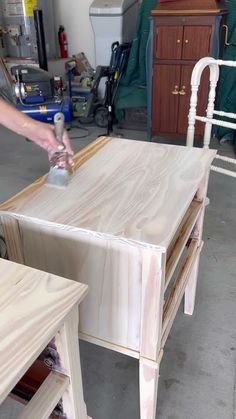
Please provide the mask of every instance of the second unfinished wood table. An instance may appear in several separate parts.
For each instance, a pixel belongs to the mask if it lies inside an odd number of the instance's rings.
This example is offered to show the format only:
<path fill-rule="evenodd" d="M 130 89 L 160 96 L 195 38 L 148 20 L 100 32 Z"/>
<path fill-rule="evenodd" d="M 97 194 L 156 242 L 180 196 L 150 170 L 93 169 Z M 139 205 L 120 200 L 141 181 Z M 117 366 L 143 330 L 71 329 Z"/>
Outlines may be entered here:
<path fill-rule="evenodd" d="M 43 178 L 1 206 L 0 210 L 9 256 L 11 260 L 75 280 L 89 285 L 89 295 L 81 305 L 80 316 L 80 332 L 83 339 L 139 359 L 140 365 L 140 419 L 155 419 L 159 369 L 164 346 L 182 298 L 185 293 L 185 313 L 193 314 L 200 251 L 202 247 L 202 226 L 210 165 L 215 155 L 215 151 L 164 145 L 113 138 L 102 137 L 80 152 L 75 159 L 75 171 L 67 188 L 62 190 L 47 187 Z"/>
<path fill-rule="evenodd" d="M 41 386 L 23 410 L 18 419 L 47 419 L 52 413 L 58 402 L 62 399 L 63 412 L 67 419 L 89 419 L 83 397 L 82 377 L 80 363 L 80 357 L 78 341 L 78 306 L 87 293 L 87 286 L 53 275 L 0 259 L 0 392 L 0 405 L 53 338 L 58 360 L 56 364 Z"/>

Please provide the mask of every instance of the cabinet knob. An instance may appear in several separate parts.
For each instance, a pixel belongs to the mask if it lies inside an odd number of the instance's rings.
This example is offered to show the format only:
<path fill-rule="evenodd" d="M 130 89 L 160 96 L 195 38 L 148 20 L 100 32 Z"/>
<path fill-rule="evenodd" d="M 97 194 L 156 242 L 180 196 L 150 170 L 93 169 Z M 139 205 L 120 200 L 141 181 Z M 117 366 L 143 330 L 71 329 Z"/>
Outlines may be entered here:
<path fill-rule="evenodd" d="M 184 41 L 187 45 L 189 42 L 189 40 L 187 39 Z"/>
<path fill-rule="evenodd" d="M 179 94 L 179 90 L 177 89 L 179 89 L 178 85 L 175 85 L 174 90 L 172 92 L 173 95 L 178 95 Z"/>
<path fill-rule="evenodd" d="M 181 40 L 179 39 L 177 39 L 177 43 L 180 44 Z"/>
<path fill-rule="evenodd" d="M 183 85 L 180 91 L 179 90 L 179 95 L 183 96 L 186 95 L 186 90 L 185 92 L 186 86 Z"/>

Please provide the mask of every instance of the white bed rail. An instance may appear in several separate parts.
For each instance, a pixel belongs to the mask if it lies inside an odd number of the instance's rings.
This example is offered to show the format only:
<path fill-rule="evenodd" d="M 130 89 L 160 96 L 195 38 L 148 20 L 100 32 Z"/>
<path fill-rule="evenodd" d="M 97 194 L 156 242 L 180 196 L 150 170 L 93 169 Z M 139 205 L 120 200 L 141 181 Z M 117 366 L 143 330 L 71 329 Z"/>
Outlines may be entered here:
<path fill-rule="evenodd" d="M 190 102 L 190 109 L 188 119 L 189 123 L 188 128 L 186 145 L 192 148 L 194 144 L 195 126 L 196 120 L 201 121 L 205 124 L 203 143 L 203 148 L 209 148 L 212 131 L 212 125 L 222 126 L 236 130 L 236 123 L 224 121 L 218 119 L 214 119 L 214 115 L 216 115 L 232 119 L 236 119 L 236 113 L 232 113 L 215 110 L 216 89 L 219 78 L 219 70 L 220 66 L 236 67 L 236 61 L 229 61 L 219 60 L 209 57 L 205 57 L 198 61 L 193 70 L 191 80 L 191 90 L 192 92 Z M 210 70 L 210 83 L 206 116 L 198 116 L 196 110 L 197 106 L 198 94 L 202 73 L 207 66 Z M 211 166 L 211 170 L 236 178 L 236 172 L 216 166 Z M 224 156 L 217 155 L 217 159 L 236 165 L 236 159 L 229 158 Z M 236 78 L 236 71 L 235 76 Z"/>

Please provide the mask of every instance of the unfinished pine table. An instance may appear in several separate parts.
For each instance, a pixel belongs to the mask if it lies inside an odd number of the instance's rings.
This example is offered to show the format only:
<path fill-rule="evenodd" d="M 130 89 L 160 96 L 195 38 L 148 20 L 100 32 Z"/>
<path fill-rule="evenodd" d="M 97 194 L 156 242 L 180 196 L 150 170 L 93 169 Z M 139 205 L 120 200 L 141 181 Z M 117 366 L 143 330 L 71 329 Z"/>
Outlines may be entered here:
<path fill-rule="evenodd" d="M 67 419 L 88 419 L 84 402 L 78 340 L 78 305 L 86 295 L 88 287 L 77 282 L 70 281 L 60 277 L 0 259 L 0 405 L 53 338 L 55 339 L 55 348 L 58 353 L 59 361 L 55 371 L 51 371 L 42 385 L 27 405 L 18 419 L 47 419 L 62 397 L 63 409 Z"/>
<path fill-rule="evenodd" d="M 76 280 L 89 285 L 89 295 L 80 307 L 80 336 L 85 340 L 139 359 L 140 379 L 140 419 L 155 419 L 159 369 L 164 346 L 182 298 L 185 293 L 185 314 L 193 314 L 200 251 L 202 247 L 202 230 L 209 169 L 216 152 L 212 150 L 205 150 L 105 137 L 101 137 L 76 156 L 74 173 L 67 188 L 63 190 L 46 187 L 44 177 L 1 206 L 0 213 L 9 255 L 11 260 Z"/>

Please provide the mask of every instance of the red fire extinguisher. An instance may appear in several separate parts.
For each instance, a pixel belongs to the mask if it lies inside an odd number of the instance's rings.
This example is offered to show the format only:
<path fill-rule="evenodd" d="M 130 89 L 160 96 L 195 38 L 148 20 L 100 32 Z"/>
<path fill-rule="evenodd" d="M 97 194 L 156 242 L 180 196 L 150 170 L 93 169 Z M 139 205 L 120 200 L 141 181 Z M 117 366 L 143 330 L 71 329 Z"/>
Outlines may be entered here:
<path fill-rule="evenodd" d="M 62 25 L 59 27 L 58 36 L 59 43 L 60 49 L 60 54 L 61 58 L 68 58 L 68 48 L 67 35 L 65 31 L 65 29 Z"/>

